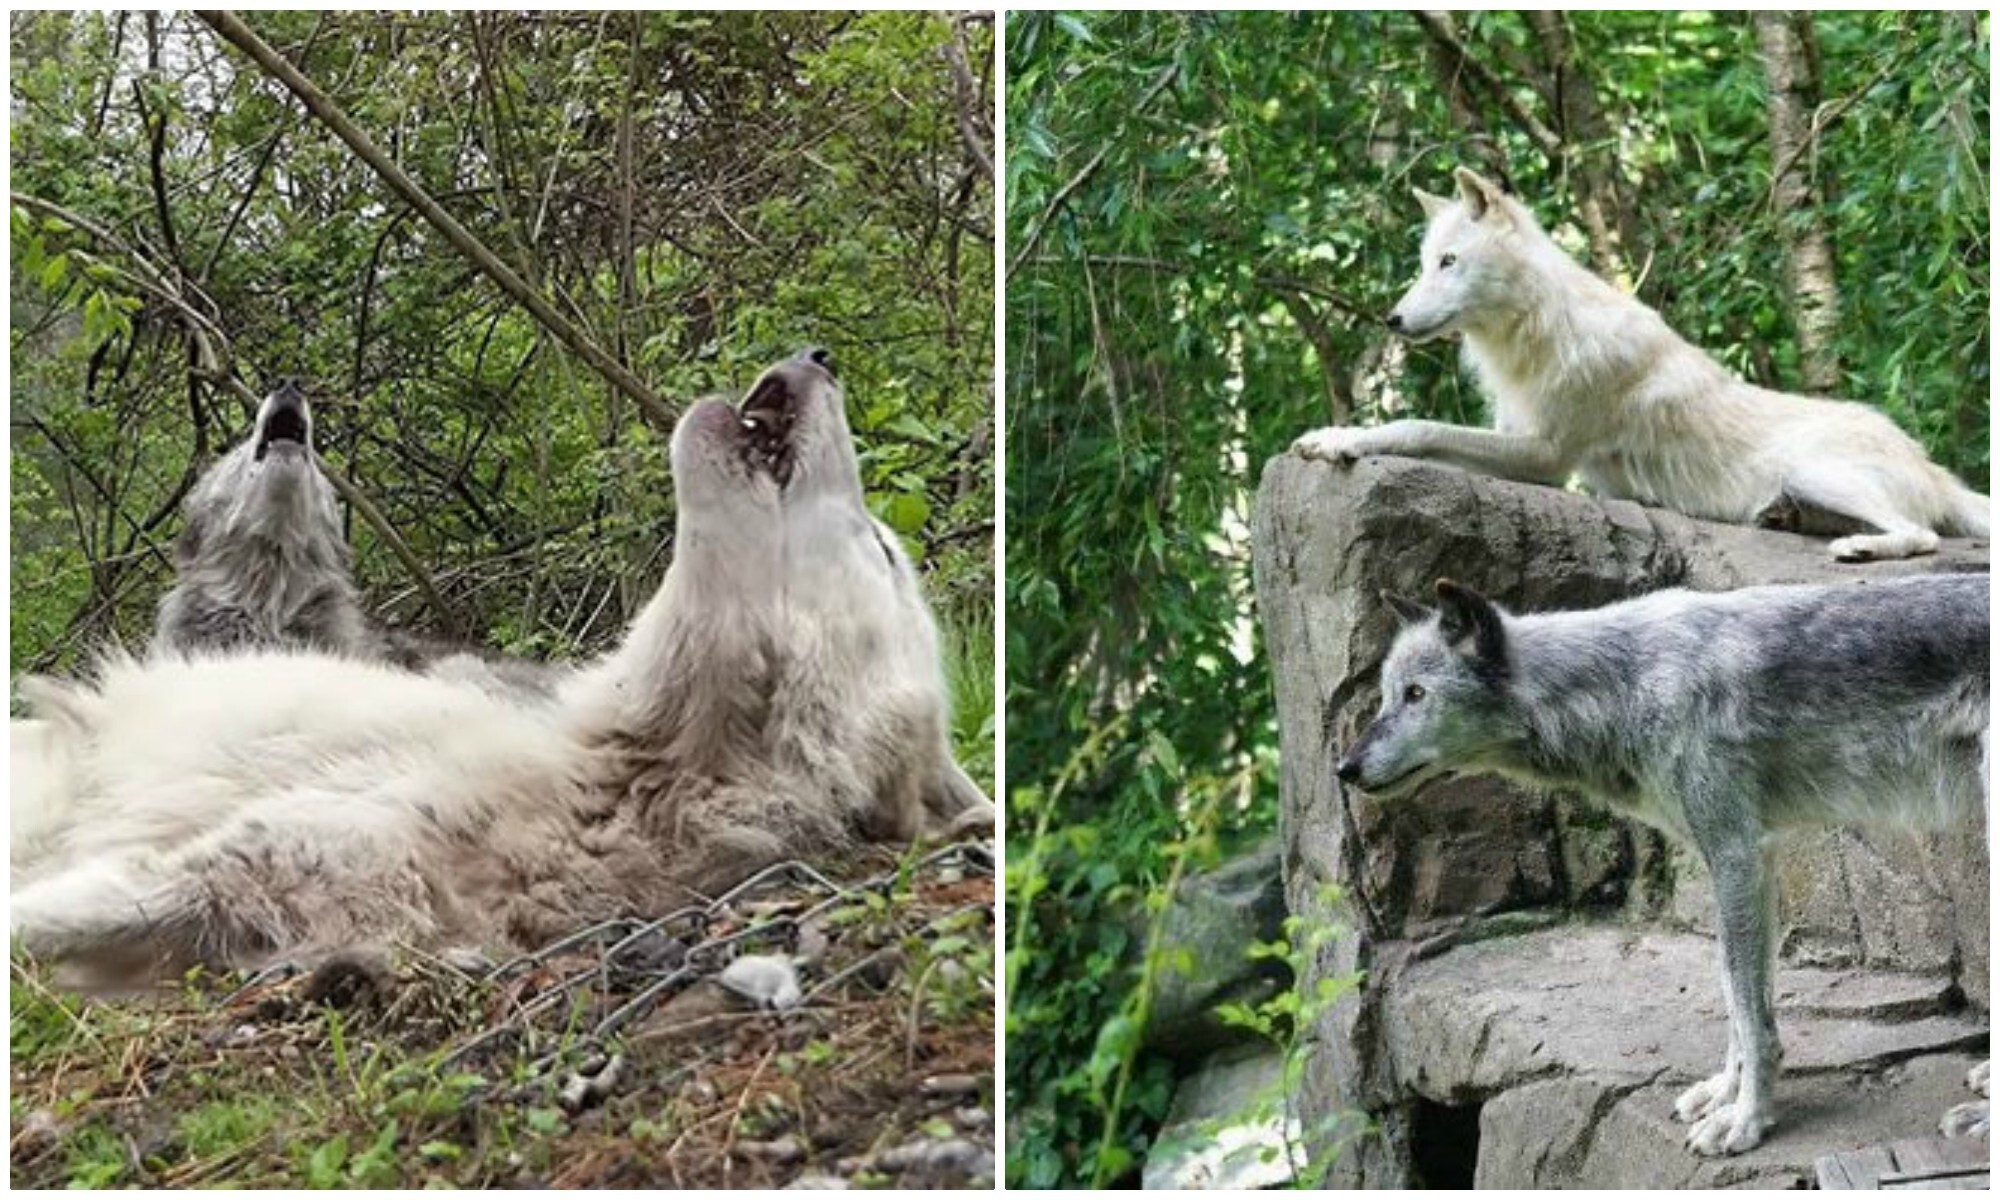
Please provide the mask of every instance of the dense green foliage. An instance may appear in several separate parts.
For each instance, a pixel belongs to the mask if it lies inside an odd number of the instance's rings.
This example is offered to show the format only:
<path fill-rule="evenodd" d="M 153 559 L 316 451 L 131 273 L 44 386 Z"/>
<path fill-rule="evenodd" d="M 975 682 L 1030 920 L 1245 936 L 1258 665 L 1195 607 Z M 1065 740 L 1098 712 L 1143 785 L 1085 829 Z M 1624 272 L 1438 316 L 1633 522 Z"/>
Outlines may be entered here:
<path fill-rule="evenodd" d="M 1571 52 L 1558 71 L 1545 29 L 1519 13 L 1466 14 L 1449 30 L 1463 54 L 1410 13 L 1026 14 L 1008 20 L 1007 278 L 1009 953 L 1010 1180 L 1036 1186 L 1125 1177 L 1168 1100 L 1167 1073 L 1137 1050 L 1146 972 L 1127 972 L 1132 909 L 1159 900 L 1166 881 L 1275 820 L 1276 733 L 1248 578 L 1247 511 L 1261 463 L 1333 412 L 1366 424 L 1395 412 L 1478 423 L 1482 404 L 1446 345 L 1404 349 L 1386 338 L 1378 320 L 1413 277 L 1421 219 L 1409 189 L 1449 190 L 1449 168 L 1463 160 L 1503 174 L 1563 242 L 1585 256 L 1576 198 L 1589 169 L 1607 170 L 1630 205 L 1621 274 L 1681 332 L 1756 381 L 1797 388 L 1798 352 L 1785 294 L 1784 237 L 1800 215 L 1775 212 L 1764 70 L 1743 14 L 1577 13 L 1559 27 Z M 1813 168 L 1843 304 L 1838 349 L 1848 395 L 1882 405 L 1952 468 L 1983 487 L 1988 468 L 1988 57 L 1983 16 L 1823 12 L 1813 19 L 1821 95 Z M 1592 94 L 1604 137 L 1568 105 Z"/>
<path fill-rule="evenodd" d="M 455 251 L 301 106 L 191 15 L 20 13 L 13 15 L 13 670 L 65 670 L 109 637 L 142 644 L 167 577 L 178 500 L 193 477 L 247 428 L 243 400 L 214 382 L 230 371 L 259 393 L 275 375 L 303 376 L 317 399 L 322 455 L 378 506 L 434 582 L 447 611 L 437 612 L 368 522 L 350 517 L 360 583 L 380 619 L 535 655 L 572 656 L 613 638 L 660 577 L 672 518 L 665 435 Z M 743 387 L 763 365 L 813 343 L 836 352 L 877 511 L 907 537 L 975 675 L 990 672 L 992 511 L 992 184 L 977 123 L 991 107 L 991 23 L 918 13 L 253 13 L 249 22 L 483 242 L 670 403 Z M 974 771 L 991 772 L 990 701 L 964 697 Z M 205 329 L 218 363 L 196 362 L 189 325 Z"/>

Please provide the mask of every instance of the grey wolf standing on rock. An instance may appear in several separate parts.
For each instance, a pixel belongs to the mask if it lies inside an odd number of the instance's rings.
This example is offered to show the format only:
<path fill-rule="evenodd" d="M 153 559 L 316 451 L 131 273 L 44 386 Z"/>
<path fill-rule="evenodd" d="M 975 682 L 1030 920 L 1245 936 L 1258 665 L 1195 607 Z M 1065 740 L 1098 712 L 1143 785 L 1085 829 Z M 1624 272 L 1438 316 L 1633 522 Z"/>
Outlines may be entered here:
<path fill-rule="evenodd" d="M 1503 478 L 1561 486 L 1574 471 L 1599 494 L 1670 508 L 1691 516 L 1743 524 L 1807 524 L 1874 530 L 1840 537 L 1829 548 L 1843 562 L 1902 558 L 1934 552 L 1940 534 L 1986 537 L 1991 504 L 1927 458 L 1921 447 L 1881 412 L 1861 404 L 1784 394 L 1751 385 L 1675 334 L 1653 310 L 1585 270 L 1549 239 L 1526 208 L 1476 173 L 1459 167 L 1455 200 L 1417 192 L 1428 220 L 1419 278 L 1387 318 L 1390 327 L 1417 342 L 1462 333 L 1465 354 L 1493 401 L 1494 430 L 1402 419 L 1378 427 L 1321 429 L 1299 438 L 1293 449 L 1306 457 L 1338 461 L 1379 454 L 1438 459 Z"/>
<path fill-rule="evenodd" d="M 372 645 L 355 588 L 333 489 L 314 460 L 312 419 L 307 399 L 292 383 L 281 383 L 261 404 L 251 436 L 206 471 L 184 503 L 185 527 L 175 549 L 177 581 L 161 602 L 152 648 L 155 653 L 291 646 L 341 653 L 367 653 Z"/>
<path fill-rule="evenodd" d="M 775 860 L 833 852 L 866 835 L 908 837 L 943 820 L 992 822 L 992 806 L 956 772 L 946 741 L 946 696 L 931 621 L 902 558 L 865 510 L 841 391 L 822 352 L 786 361 L 766 372 L 739 410 L 719 400 L 699 403 L 678 423 L 671 450 L 677 509 L 676 555 L 660 588 L 615 652 L 565 681 L 553 702 L 531 702 L 467 682 L 334 655 L 262 650 L 231 656 L 109 661 L 92 684 L 45 684 L 35 692 L 38 735 L 14 738 L 13 806 L 43 813 L 30 854 L 16 848 L 9 919 L 22 947 L 87 987 L 165 978 L 193 964 L 246 968 L 401 941 L 437 946 L 532 945 L 598 918 L 659 911 L 714 891 Z"/>
<path fill-rule="evenodd" d="M 1729 1014 L 1728 1048 L 1722 1073 L 1683 1092 L 1675 1111 L 1692 1124 L 1687 1145 L 1702 1155 L 1733 1154 L 1756 1147 L 1773 1120 L 1772 1090 L 1781 1054 L 1771 996 L 1775 886 L 1769 855 L 1772 837 L 1792 828 L 1845 823 L 1945 829 L 1982 814 L 1988 779 L 1990 579 L 1983 575 L 1907 577 L 1858 585 L 1757 587 L 1719 594 L 1666 591 L 1590 611 L 1514 616 L 1449 580 L 1437 583 L 1438 610 L 1392 599 L 1404 624 L 1381 668 L 1381 711 L 1336 765 L 1339 779 L 1374 794 L 1399 796 L 1449 772 L 1490 772 L 1543 786 L 1572 788 L 1692 845 L 1714 879 Z M 1985 1132 L 1986 1104 L 1955 1107 L 1944 1122 L 1950 1132 Z M 1984 1092 L 1985 1067 L 1970 1082 Z"/>

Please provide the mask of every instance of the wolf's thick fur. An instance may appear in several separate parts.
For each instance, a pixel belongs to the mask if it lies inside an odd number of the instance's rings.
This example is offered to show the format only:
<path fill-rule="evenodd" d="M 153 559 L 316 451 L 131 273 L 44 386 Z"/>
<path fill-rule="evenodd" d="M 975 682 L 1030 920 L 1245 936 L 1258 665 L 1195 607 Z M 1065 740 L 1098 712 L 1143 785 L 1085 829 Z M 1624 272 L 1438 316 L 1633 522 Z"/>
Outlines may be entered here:
<path fill-rule="evenodd" d="M 1715 886 L 1730 1014 L 1724 1071 L 1681 1095 L 1676 1111 L 1692 1124 L 1688 1145 L 1701 1154 L 1736 1153 L 1757 1145 L 1773 1119 L 1772 1090 L 1780 1054 L 1771 993 L 1775 886 L 1769 855 L 1773 837 L 1796 827 L 1854 824 L 1944 829 L 1980 817 L 1985 802 L 1988 758 L 1990 579 L 1973 575 L 1902 578 L 1859 585 L 1760 587 L 1719 594 L 1666 591 L 1591 611 L 1515 616 L 1456 584 L 1439 582 L 1439 611 L 1396 601 L 1405 625 L 1383 663 L 1381 711 L 1337 765 L 1340 779 L 1374 793 L 1398 796 L 1448 772 L 1493 772 L 1539 785 L 1571 788 L 1689 843 L 1706 862 Z M 1954 1111 L 1947 1124 L 1984 1129 L 1984 1105 Z"/>
<path fill-rule="evenodd" d="M 374 646 L 351 578 L 349 557 L 333 490 L 314 460 L 310 404 L 294 386 L 285 382 L 262 401 L 251 435 L 205 473 L 184 502 L 184 528 L 175 548 L 177 581 L 161 601 L 152 648 L 154 653 L 232 650 L 254 647 L 297 647 L 359 655 Z"/>
<path fill-rule="evenodd" d="M 40 722 L 15 724 L 15 799 L 55 814 L 31 854 L 17 846 L 10 921 L 24 948 L 101 987 L 143 980 L 196 963 L 245 967 L 396 940 L 433 944 L 529 944 L 604 915 L 660 911 L 782 857 L 831 852 L 863 834 L 913 836 L 927 808 L 964 816 L 946 739 L 945 697 L 931 621 L 906 565 L 864 508 L 840 390 L 821 360 L 801 357 L 767 371 L 740 413 L 720 400 L 700 403 L 681 420 L 671 446 L 678 511 L 677 553 L 661 587 L 614 654 L 567 680 L 554 704 L 523 701 L 464 680 L 414 675 L 385 665 L 304 651 L 108 662 L 94 684 L 45 689 L 34 706 Z"/>
<path fill-rule="evenodd" d="M 562 669 L 405 631 L 377 628 L 366 619 L 351 574 L 351 563 L 332 488 L 314 457 L 310 403 L 289 381 L 264 400 L 250 436 L 203 475 L 184 505 L 184 530 L 176 545 L 176 582 L 161 601 L 151 655 L 228 652 L 258 648 L 302 648 L 364 657 L 525 696 L 549 696 L 558 685 Z"/>
<path fill-rule="evenodd" d="M 1786 522 L 1801 512 L 1822 526 L 1871 529 L 1832 541 L 1832 556 L 1851 561 L 1908 557 L 1935 551 L 1939 534 L 1988 536 L 1990 503 L 1929 460 L 1920 446 L 1881 412 L 1858 403 L 1784 394 L 1749 384 L 1674 333 L 1653 310 L 1579 266 L 1546 235 L 1526 208 L 1479 175 L 1460 167 L 1453 201 L 1418 192 L 1428 220 L 1419 278 L 1390 314 L 1389 325 L 1415 341 L 1462 334 L 1465 354 L 1493 401 L 1494 430 L 1406 419 L 1371 428 L 1327 428 L 1304 435 L 1293 448 L 1304 456 L 1335 460 L 1385 454 L 1438 459 L 1504 478 L 1560 485 L 1576 472 L 1598 493 L 1668 507 L 1695 517 L 1745 524 Z"/>

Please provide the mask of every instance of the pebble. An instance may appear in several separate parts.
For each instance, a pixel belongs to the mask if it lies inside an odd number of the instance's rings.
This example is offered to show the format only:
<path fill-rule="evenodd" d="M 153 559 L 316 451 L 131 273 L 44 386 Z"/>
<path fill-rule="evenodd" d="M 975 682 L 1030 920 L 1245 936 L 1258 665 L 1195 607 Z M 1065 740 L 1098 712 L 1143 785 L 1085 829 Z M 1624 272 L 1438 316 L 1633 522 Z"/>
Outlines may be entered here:
<path fill-rule="evenodd" d="M 954 1073 L 936 1075 L 925 1078 L 920 1085 L 921 1093 L 930 1096 L 958 1096 L 976 1094 L 981 1090 L 981 1079 L 973 1074 Z"/>
<path fill-rule="evenodd" d="M 801 1160 L 806 1152 L 795 1136 L 787 1135 L 770 1141 L 749 1141 L 739 1142 L 737 1148 L 744 1156 L 760 1159 L 778 1166 L 788 1165 Z"/>
<path fill-rule="evenodd" d="M 983 1175 L 990 1176 L 993 1171 L 993 1152 L 964 1138 L 914 1140 L 889 1150 L 878 1157 L 875 1163 L 884 1170 L 895 1172 L 922 1171 L 970 1176 Z"/>
<path fill-rule="evenodd" d="M 743 955 L 730 963 L 718 978 L 723 986 L 750 1001 L 757 1007 L 773 1011 L 782 1011 L 798 1006 L 804 998 L 796 970 L 787 959 L 767 955 Z"/>

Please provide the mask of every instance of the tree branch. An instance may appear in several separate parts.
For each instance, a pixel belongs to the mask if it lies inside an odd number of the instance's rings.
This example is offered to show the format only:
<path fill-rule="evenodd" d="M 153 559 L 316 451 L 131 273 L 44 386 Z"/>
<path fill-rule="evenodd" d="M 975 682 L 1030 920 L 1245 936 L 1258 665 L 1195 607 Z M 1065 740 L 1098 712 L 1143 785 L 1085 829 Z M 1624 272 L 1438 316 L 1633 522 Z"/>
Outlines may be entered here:
<path fill-rule="evenodd" d="M 201 9 L 197 14 L 219 36 L 253 59 L 265 72 L 286 87 L 316 117 L 453 246 L 616 389 L 631 397 L 662 430 L 670 429 L 676 416 L 674 408 L 594 342 L 446 211 L 344 115 L 331 99 L 230 11 Z"/>
<path fill-rule="evenodd" d="M 1515 124 L 1550 158 L 1559 159 L 1562 153 L 1562 141 L 1559 135 L 1540 120 L 1514 97 L 1503 82 L 1458 38 L 1449 13 L 1444 11 L 1421 11 L 1415 14 L 1426 34 L 1451 55 L 1457 67 L 1480 84 Z"/>
<path fill-rule="evenodd" d="M 1111 148 L 1120 139 L 1112 138 L 1069 180 L 1062 186 L 1030 227 L 1008 268 L 1007 278 L 1011 278 L 1036 249 L 1049 224 L 1077 190 L 1081 188 L 1103 163 Z M 1159 95 L 1178 77 L 1179 63 L 1174 63 L 1165 68 L 1148 87 L 1134 106 L 1131 115 L 1135 117 L 1144 112 Z"/>

